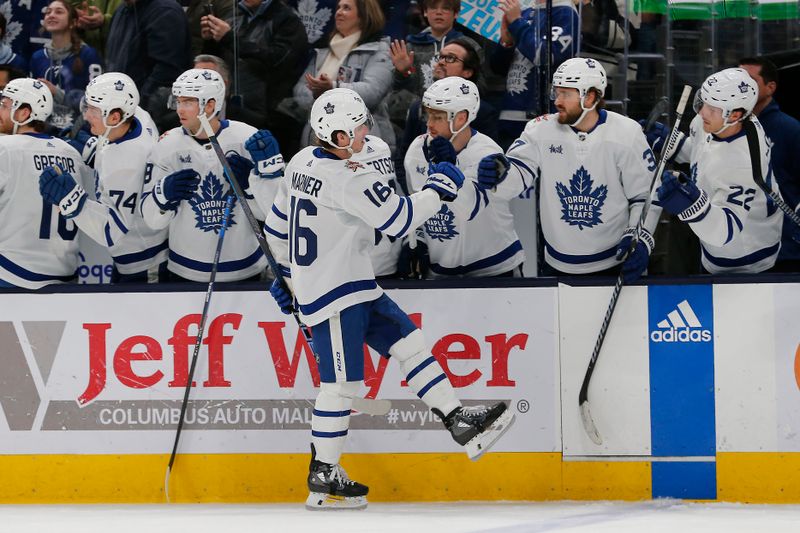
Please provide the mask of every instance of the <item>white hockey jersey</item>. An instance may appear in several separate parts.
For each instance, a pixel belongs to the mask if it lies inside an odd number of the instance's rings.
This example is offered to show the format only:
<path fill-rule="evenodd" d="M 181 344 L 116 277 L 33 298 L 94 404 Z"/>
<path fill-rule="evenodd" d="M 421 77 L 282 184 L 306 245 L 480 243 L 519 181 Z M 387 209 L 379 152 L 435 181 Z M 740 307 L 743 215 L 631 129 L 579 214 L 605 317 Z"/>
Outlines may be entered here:
<path fill-rule="evenodd" d="M 397 192 L 396 175 L 390 149 L 387 143 L 375 136 L 369 135 L 365 138 L 365 147 L 361 152 L 354 154 L 351 158 L 371 167 L 380 174 L 381 181 L 393 190 Z M 375 244 L 370 254 L 375 276 L 390 276 L 396 273 L 400 253 L 402 245 L 402 241 L 375 230 Z M 271 232 L 275 237 L 285 239 L 288 232 L 288 220 L 285 214 L 278 211 L 267 217 L 264 230 L 268 236 Z M 284 265 L 288 264 L 288 257 L 276 257 L 276 262 Z M 264 208 L 261 198 L 264 195 L 253 192 L 265 211 L 269 212 L 269 208 Z M 281 188 L 286 189 L 286 180 L 273 180 L 278 181 Z M 272 180 L 258 180 L 262 181 L 274 181 Z"/>
<path fill-rule="evenodd" d="M 93 195 L 94 187 L 91 170 L 85 166 L 79 153 L 63 140 L 43 134 L 27 133 L 0 137 L 0 251 L 0 279 L 12 285 L 30 289 L 37 289 L 49 284 L 70 281 L 76 274 L 80 233 L 76 224 L 87 234 L 100 243 L 110 246 L 127 231 L 119 216 L 110 209 L 96 202 L 86 201 L 80 214 L 69 221 L 62 216 L 57 207 L 44 200 L 39 191 L 39 176 L 46 167 L 58 164 L 83 186 L 89 196 Z"/>
<path fill-rule="evenodd" d="M 350 306 L 378 298 L 384 291 L 377 285 L 370 255 L 374 246 L 376 229 L 385 235 L 400 239 L 436 212 L 441 204 L 438 194 L 428 189 L 407 197 L 399 196 L 386 184 L 374 165 L 366 164 L 355 158 L 343 160 L 321 148 L 305 147 L 288 163 L 285 174 L 286 188 L 281 187 L 266 223 L 267 239 L 277 259 L 290 267 L 282 273 L 290 276 L 300 312 L 306 324 L 314 326 Z M 289 227 L 286 235 L 276 230 L 282 221 L 288 221 Z"/>
<path fill-rule="evenodd" d="M 691 123 L 688 138 L 677 159 L 683 161 L 686 153 L 690 153 L 691 177 L 699 188 L 705 191 L 710 201 L 710 209 L 687 221 L 701 242 L 703 267 L 710 273 L 757 273 L 771 268 L 776 261 L 780 246 L 783 218 L 783 214 L 754 182 L 749 150 L 744 130 L 731 137 L 721 139 L 703 130 L 702 118 L 698 114 Z M 776 193 L 780 194 L 771 169 L 770 155 L 763 128 L 756 118 L 752 117 L 758 133 L 763 181 Z"/>
<path fill-rule="evenodd" d="M 525 256 L 520 242 L 515 230 L 509 202 L 523 190 L 525 185 L 520 174 L 514 174 L 499 184 L 495 191 L 487 191 L 479 189 L 477 179 L 478 165 L 483 157 L 502 152 L 501 148 L 491 139 L 473 129 L 471 138 L 466 146 L 457 155 L 457 165 L 466 178 L 457 198 L 453 202 L 443 203 L 441 209 L 423 225 L 423 233 L 430 257 L 430 277 L 465 276 L 469 277 L 492 276 L 508 272 L 524 262 Z M 427 178 L 428 163 L 424 156 L 423 147 L 427 133 L 417 137 L 409 147 L 404 162 L 408 183 L 412 192 L 420 191 Z"/>
<path fill-rule="evenodd" d="M 95 155 L 95 169 L 97 197 L 99 201 L 116 209 L 128 229 L 128 233 L 112 245 L 109 250 L 118 271 L 123 274 L 132 274 L 144 271 L 167 260 L 167 228 L 155 230 L 146 224 L 139 209 L 148 157 L 158 139 L 157 131 L 143 125 L 138 119 L 134 118 L 131 129 L 124 137 L 109 143 Z"/>
<path fill-rule="evenodd" d="M 168 269 L 181 277 L 200 282 L 208 282 L 220 229 L 222 225 L 227 196 L 235 194 L 229 184 L 211 144 L 197 140 L 178 127 L 164 133 L 151 153 L 141 207 L 144 220 L 153 229 L 169 228 L 169 252 Z M 226 233 L 217 272 L 217 281 L 235 281 L 250 278 L 264 270 L 266 261 L 240 205 L 235 201 Z M 152 188 L 161 178 L 179 170 L 192 168 L 199 173 L 201 181 L 193 197 L 180 203 L 176 210 L 162 211 L 152 197 Z M 224 153 L 228 155 L 235 153 L 250 158 L 243 144 L 257 129 L 240 122 L 223 120 L 217 134 L 217 139 Z M 256 218 L 263 220 L 264 216 L 256 201 L 250 199 L 249 204 Z M 251 173 L 250 180 L 260 179 Z"/>
<path fill-rule="evenodd" d="M 656 167 L 656 160 L 638 123 L 616 113 L 600 110 L 598 123 L 591 131 L 584 133 L 557 122 L 557 114 L 541 116 L 529 122 L 520 138 L 513 143 L 506 153 L 512 164 L 509 177 L 517 175 L 529 185 L 538 177 L 540 189 L 540 213 L 546 262 L 558 271 L 576 274 L 596 272 L 617 266 L 616 248 L 626 229 L 635 227 L 644 206 Z M 655 229 L 661 210 L 659 206 L 651 206 L 644 226 L 652 233 Z"/>

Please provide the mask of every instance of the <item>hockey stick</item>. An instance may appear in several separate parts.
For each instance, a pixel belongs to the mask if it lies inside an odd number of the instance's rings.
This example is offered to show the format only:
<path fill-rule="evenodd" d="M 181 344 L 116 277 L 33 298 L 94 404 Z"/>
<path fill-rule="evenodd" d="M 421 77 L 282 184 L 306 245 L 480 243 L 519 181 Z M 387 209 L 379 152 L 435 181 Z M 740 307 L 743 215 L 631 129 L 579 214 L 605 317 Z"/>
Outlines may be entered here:
<path fill-rule="evenodd" d="M 617 278 L 608 307 L 603 320 L 598 337 L 584 376 L 578 399 L 579 407 L 584 430 L 592 441 L 598 445 L 602 445 L 602 439 L 598 431 L 591 414 L 588 398 L 588 390 L 591 378 L 620 294 L 623 283 L 623 275 L 621 271 Z M 669 137 L 668 141 L 664 144 L 656 170 L 651 180 L 648 196 L 640 216 L 628 249 L 624 257 L 627 258 L 635 249 L 639 240 L 639 235 L 649 209 L 654 187 L 658 183 L 666 163 L 666 154 L 670 153 L 669 147 L 674 146 L 678 138 L 678 130 L 685 107 L 691 93 L 691 87 L 685 86 L 676 110 L 676 119 Z"/>
<path fill-rule="evenodd" d="M 645 132 L 649 131 L 658 119 L 660 117 L 667 112 L 668 101 L 667 97 L 661 97 L 656 103 L 649 114 L 643 127 L 642 126 L 642 131 Z"/>
<path fill-rule="evenodd" d="M 203 309 L 198 327 L 198 331 L 183 397 L 175 438 L 167 468 L 164 483 L 165 494 L 167 502 L 169 502 L 169 479 L 176 456 L 178 446 L 183 427 L 191 388 L 204 332 L 207 317 L 214 286 L 226 230 L 228 225 L 233 204 L 233 196 L 229 195 L 226 201 L 222 223 L 213 260 L 208 287 L 206 293 Z"/>
<path fill-rule="evenodd" d="M 264 254 L 272 270 L 279 282 L 288 293 L 290 291 L 278 264 L 270 250 L 261 226 L 253 214 L 244 192 L 235 177 L 227 161 L 220 145 L 206 116 L 201 113 L 200 120 L 202 127 L 206 134 L 223 169 L 224 173 L 236 196 L 261 250 Z M 386 399 L 377 399 L 363 398 L 359 396 L 353 396 L 353 409 L 363 413 L 375 416 L 384 416 L 391 410 L 391 401 Z M 310 330 L 300 319 L 296 309 L 292 309 L 292 314 L 310 349 L 314 351 Z"/>
<path fill-rule="evenodd" d="M 781 196 L 770 188 L 765 182 L 763 178 L 760 162 L 759 140 L 755 125 L 752 120 L 746 119 L 743 124 L 750 154 L 753 179 L 758 186 L 775 204 L 778 208 L 782 210 L 791 221 L 800 228 L 800 217 L 796 211 L 789 206 Z"/>

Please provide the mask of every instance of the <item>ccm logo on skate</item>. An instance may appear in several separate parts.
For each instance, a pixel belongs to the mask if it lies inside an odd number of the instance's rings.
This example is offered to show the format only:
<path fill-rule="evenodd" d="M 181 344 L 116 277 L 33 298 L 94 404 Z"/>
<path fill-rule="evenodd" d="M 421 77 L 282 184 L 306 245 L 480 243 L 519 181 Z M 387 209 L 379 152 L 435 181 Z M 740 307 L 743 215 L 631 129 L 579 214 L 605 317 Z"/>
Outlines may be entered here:
<path fill-rule="evenodd" d="M 652 342 L 711 342 L 711 331 L 707 329 L 702 329 L 702 325 L 687 300 L 682 300 L 673 311 L 669 312 L 666 318 L 657 323 L 659 329 L 653 330 L 650 334 L 650 338 Z"/>

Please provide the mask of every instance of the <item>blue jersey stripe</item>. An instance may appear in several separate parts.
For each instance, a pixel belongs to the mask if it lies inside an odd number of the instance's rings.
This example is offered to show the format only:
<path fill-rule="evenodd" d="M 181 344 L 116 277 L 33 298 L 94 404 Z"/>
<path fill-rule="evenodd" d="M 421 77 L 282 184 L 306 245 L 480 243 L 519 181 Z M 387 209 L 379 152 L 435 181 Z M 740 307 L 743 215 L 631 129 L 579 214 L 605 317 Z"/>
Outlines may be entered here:
<path fill-rule="evenodd" d="M 430 268 L 433 272 L 443 275 L 462 275 L 493 266 L 501 263 L 512 257 L 523 250 L 519 239 L 505 249 L 489 257 L 477 261 L 465 266 L 451 267 L 445 267 L 436 263 L 431 263 Z"/>
<path fill-rule="evenodd" d="M 374 279 L 372 280 L 364 280 L 349 282 L 333 289 L 312 302 L 305 304 L 300 304 L 300 309 L 303 314 L 308 315 L 315 313 L 336 300 L 353 293 L 377 289 L 378 285 Z"/>
<path fill-rule="evenodd" d="M 251 255 L 243 259 L 231 261 L 220 262 L 217 267 L 218 272 L 234 272 L 243 270 L 253 265 L 263 257 L 263 252 L 258 247 Z M 198 261 L 182 256 L 170 249 L 169 256 L 169 260 L 187 268 L 200 272 L 206 272 L 210 273 L 212 269 L 212 263 Z"/>
<path fill-rule="evenodd" d="M 285 221 L 288 221 L 288 216 L 280 211 L 277 207 L 277 206 L 273 204 L 271 210 L 277 217 Z"/>
<path fill-rule="evenodd" d="M 405 197 L 399 197 L 398 206 L 394 212 L 384 224 L 377 228 L 379 232 L 380 231 L 385 231 L 389 226 L 393 224 L 398 217 L 402 211 L 405 204 Z"/>
<path fill-rule="evenodd" d="M 163 243 L 139 252 L 119 255 L 113 257 L 114 262 L 118 264 L 130 264 L 149 259 L 156 256 L 162 251 L 168 249 L 168 242 L 164 241 Z"/>
<path fill-rule="evenodd" d="M 713 256 L 703 247 L 701 247 L 703 255 L 709 262 L 717 266 L 727 268 L 744 266 L 757 263 L 762 260 L 778 253 L 780 246 L 780 242 L 774 245 L 757 251 L 739 258 L 724 258 Z"/>
<path fill-rule="evenodd" d="M 264 230 L 268 233 L 282 240 L 288 240 L 288 233 L 282 233 L 272 228 L 272 227 L 265 223 L 264 226 Z"/>
<path fill-rule="evenodd" d="M 407 205 L 407 218 L 405 223 L 401 230 L 394 235 L 395 238 L 399 238 L 407 232 L 411 224 L 413 217 L 413 202 L 409 198 L 405 198 Z"/>
<path fill-rule="evenodd" d="M 571 255 L 562 253 L 556 250 L 547 242 L 545 242 L 545 247 L 550 255 L 555 259 L 564 263 L 577 264 L 591 263 L 607 259 L 616 255 L 616 246 L 607 250 L 593 254 L 581 255 Z"/>
<path fill-rule="evenodd" d="M 73 280 L 76 274 L 64 276 L 58 276 L 35 273 L 26 269 L 10 260 L 1 254 L 0 255 L 0 266 L 18 277 L 33 282 L 56 281 L 68 282 Z"/>

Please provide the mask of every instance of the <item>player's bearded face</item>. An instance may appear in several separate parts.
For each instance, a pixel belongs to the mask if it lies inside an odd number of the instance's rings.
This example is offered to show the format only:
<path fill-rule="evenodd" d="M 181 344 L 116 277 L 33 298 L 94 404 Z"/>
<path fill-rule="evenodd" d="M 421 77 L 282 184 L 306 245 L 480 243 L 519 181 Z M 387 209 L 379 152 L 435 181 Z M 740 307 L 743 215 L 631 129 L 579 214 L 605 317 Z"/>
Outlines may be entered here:
<path fill-rule="evenodd" d="M 579 94 L 576 89 L 555 88 L 555 106 L 558 112 L 558 117 L 557 119 L 560 124 L 573 124 L 579 119 L 582 113 Z"/>

